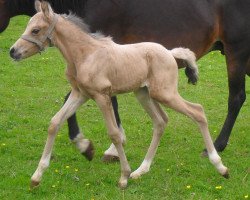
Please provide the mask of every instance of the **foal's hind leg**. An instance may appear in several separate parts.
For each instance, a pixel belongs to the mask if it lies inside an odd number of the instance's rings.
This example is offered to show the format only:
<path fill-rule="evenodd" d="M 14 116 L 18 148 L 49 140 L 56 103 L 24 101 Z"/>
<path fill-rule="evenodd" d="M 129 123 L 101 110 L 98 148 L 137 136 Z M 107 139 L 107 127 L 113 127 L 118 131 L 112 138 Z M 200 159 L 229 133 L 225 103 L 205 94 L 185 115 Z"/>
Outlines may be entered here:
<path fill-rule="evenodd" d="M 148 91 L 146 88 L 142 88 L 144 89 L 141 89 L 136 92 L 135 93 L 138 100 L 149 115 L 152 120 L 154 129 L 153 130 L 153 137 L 150 146 L 144 159 L 142 163 L 138 169 L 132 173 L 131 173 L 130 177 L 134 179 L 139 177 L 149 171 L 151 164 L 156 153 L 160 140 L 161 137 L 164 132 L 165 127 L 168 121 L 168 119 L 165 113 L 161 108 L 158 103 L 149 97 Z"/>
<path fill-rule="evenodd" d="M 69 131 L 69 137 L 72 142 L 73 143 L 74 143 L 81 153 L 83 155 L 90 161 L 93 159 L 94 153 L 94 148 L 92 143 L 91 140 L 84 138 L 84 136 L 80 129 L 79 128 L 78 123 L 77 125 L 76 113 L 75 113 L 67 119 Z M 65 103 L 69 97 L 69 96 L 71 92 L 70 92 L 66 95 L 64 104 Z"/>
<path fill-rule="evenodd" d="M 39 185 L 40 182 L 43 174 L 46 169 L 48 168 L 50 161 L 52 150 L 56 135 L 61 125 L 66 119 L 72 115 L 83 102 L 87 101 L 87 98 L 84 98 L 77 92 L 72 91 L 68 99 L 61 109 L 60 110 L 52 119 L 50 125 L 48 129 L 48 136 L 44 150 L 41 159 L 37 168 L 31 179 L 31 188 L 35 187 L 35 186 Z"/>
<path fill-rule="evenodd" d="M 207 122 L 202 106 L 198 104 L 194 104 L 186 101 L 176 92 L 176 93 L 161 96 L 161 97 L 157 96 L 156 99 L 160 102 L 169 107 L 187 116 L 188 116 L 196 122 L 199 126 L 207 149 L 210 162 L 214 165 L 221 175 L 222 175 L 227 178 L 228 176 L 228 169 L 223 164 L 220 157 L 217 152 L 213 144 L 208 128 Z M 167 90 L 162 93 L 157 93 L 160 94 L 167 94 Z"/>

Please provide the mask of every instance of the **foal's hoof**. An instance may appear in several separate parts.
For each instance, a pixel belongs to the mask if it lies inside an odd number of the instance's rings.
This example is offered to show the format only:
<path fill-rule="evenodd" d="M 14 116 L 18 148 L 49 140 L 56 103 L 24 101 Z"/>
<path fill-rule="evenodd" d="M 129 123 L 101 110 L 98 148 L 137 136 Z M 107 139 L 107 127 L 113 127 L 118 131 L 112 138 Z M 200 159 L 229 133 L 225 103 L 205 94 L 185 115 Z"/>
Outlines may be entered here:
<path fill-rule="evenodd" d="M 82 153 L 83 157 L 84 155 L 86 159 L 90 161 L 93 159 L 95 152 L 95 150 L 92 142 L 90 141 L 89 145 L 86 150 L 86 151 Z"/>
<path fill-rule="evenodd" d="M 31 179 L 30 188 L 31 190 L 38 187 L 40 182 L 32 180 Z"/>
<path fill-rule="evenodd" d="M 106 155 L 104 154 L 103 158 L 102 156 L 102 161 L 108 163 L 117 162 L 121 161 L 120 160 L 118 156 L 110 155 Z"/>
<path fill-rule="evenodd" d="M 118 185 L 120 189 L 126 189 L 128 182 L 127 180 L 122 180 L 124 181 L 119 181 Z"/>
<path fill-rule="evenodd" d="M 229 179 L 230 175 L 229 177 L 229 170 L 227 169 L 226 171 L 222 176 L 227 179 Z"/>

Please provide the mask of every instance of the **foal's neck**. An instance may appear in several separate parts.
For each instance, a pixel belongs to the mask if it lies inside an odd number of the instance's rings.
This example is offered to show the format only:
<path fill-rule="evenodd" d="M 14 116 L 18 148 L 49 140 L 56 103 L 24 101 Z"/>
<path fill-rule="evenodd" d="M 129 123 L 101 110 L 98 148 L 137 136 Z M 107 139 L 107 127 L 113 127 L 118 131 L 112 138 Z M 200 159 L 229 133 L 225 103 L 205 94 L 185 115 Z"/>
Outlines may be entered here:
<path fill-rule="evenodd" d="M 55 28 L 55 32 L 54 41 L 55 45 L 61 52 L 68 64 L 68 66 L 73 66 L 75 67 L 80 63 L 90 54 L 94 51 L 99 44 L 97 40 L 92 37 L 87 33 L 83 31 L 78 27 L 65 19 L 61 16 L 60 15 L 57 24 Z"/>

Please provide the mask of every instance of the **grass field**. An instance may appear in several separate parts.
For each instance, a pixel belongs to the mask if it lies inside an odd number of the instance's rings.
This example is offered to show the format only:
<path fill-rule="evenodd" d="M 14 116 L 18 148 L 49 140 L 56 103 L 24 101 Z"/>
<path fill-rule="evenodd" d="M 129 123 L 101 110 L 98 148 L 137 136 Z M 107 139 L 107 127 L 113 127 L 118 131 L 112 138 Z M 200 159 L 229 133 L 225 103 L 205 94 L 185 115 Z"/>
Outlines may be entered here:
<path fill-rule="evenodd" d="M 0 199 L 62 199 L 111 200 L 115 199 L 138 200 L 164 200 L 189 200 L 193 199 L 212 200 L 231 200 L 250 199 L 250 133 L 250 110 L 248 100 L 243 106 L 232 133 L 228 147 L 221 155 L 224 163 L 230 170 L 230 179 L 226 180 L 219 175 L 207 159 L 199 156 L 204 146 L 203 141 L 196 125 L 189 119 L 166 108 L 170 121 L 162 139 L 150 172 L 138 180 L 130 180 L 126 190 L 120 190 L 117 186 L 117 182 L 120 175 L 120 167 L 118 163 L 110 164 L 104 164 L 101 160 L 102 154 L 110 144 L 101 114 L 94 102 L 90 101 L 85 105 L 81 107 L 77 114 L 80 126 L 84 131 L 85 135 L 93 141 L 96 149 L 96 155 L 92 162 L 88 162 L 78 152 L 68 139 L 66 123 L 62 128 L 57 137 L 50 166 L 44 175 L 40 187 L 30 192 L 29 187 L 30 178 L 37 166 L 47 137 L 47 128 L 51 118 L 61 107 L 64 97 L 70 88 L 64 75 L 65 64 L 59 52 L 54 48 L 50 48 L 46 52 L 18 63 L 13 62 L 9 56 L 9 49 L 23 31 L 28 21 L 28 17 L 17 17 L 12 20 L 8 29 L 0 37 L 0 176 Z M 180 93 L 185 99 L 202 104 L 205 109 L 209 123 L 209 128 L 213 138 L 217 137 L 226 115 L 228 94 L 226 68 L 224 58 L 219 52 L 211 53 L 199 61 L 200 80 L 197 86 L 188 85 L 183 70 L 180 70 L 179 87 Z M 143 159 L 150 142 L 152 125 L 149 119 L 131 93 L 119 97 L 119 109 L 125 130 L 127 134 L 127 142 L 125 149 L 132 170 L 136 169 Z M 250 82 L 247 78 L 247 97 L 250 98 Z"/>

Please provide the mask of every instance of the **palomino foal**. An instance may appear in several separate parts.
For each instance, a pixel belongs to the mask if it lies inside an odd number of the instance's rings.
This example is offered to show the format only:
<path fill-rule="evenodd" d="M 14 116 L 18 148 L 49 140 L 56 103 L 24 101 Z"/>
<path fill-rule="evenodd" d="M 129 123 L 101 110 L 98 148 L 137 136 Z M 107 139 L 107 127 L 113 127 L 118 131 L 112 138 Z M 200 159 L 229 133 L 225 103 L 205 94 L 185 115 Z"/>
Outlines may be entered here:
<path fill-rule="evenodd" d="M 168 120 L 168 118 L 160 106 L 159 103 L 186 115 L 197 123 L 203 136 L 208 153 L 210 161 L 223 176 L 228 177 L 228 170 L 223 164 L 213 145 L 209 132 L 206 118 L 202 106 L 185 101 L 179 94 L 177 90 L 178 78 L 178 68 L 175 58 L 185 59 L 193 69 L 198 73 L 194 55 L 190 50 L 181 48 L 174 49 L 170 51 L 158 44 L 154 43 L 142 43 L 127 45 L 119 45 L 113 42 L 110 38 L 99 36 L 89 34 L 86 30 L 86 25 L 78 18 L 72 15 L 65 16 L 54 13 L 49 4 L 45 1 L 36 3 L 37 14 L 32 17 L 22 37 L 11 47 L 12 57 L 16 60 L 26 58 L 38 52 L 52 44 L 60 50 L 67 62 L 67 69 L 66 74 L 72 88 L 72 91 L 68 99 L 61 109 L 52 119 L 48 131 L 48 137 L 45 148 L 38 166 L 32 177 L 31 187 L 37 186 L 40 183 L 43 172 L 49 165 L 53 144 L 57 133 L 62 123 L 76 111 L 78 107 L 84 103 L 89 99 L 94 99 L 102 112 L 105 120 L 109 135 L 119 154 L 121 167 L 121 174 L 119 185 L 122 189 L 127 186 L 128 177 L 136 178 L 149 171 L 149 169 Z M 110 97 L 115 94 L 125 93 L 127 92 L 134 92 L 137 98 L 152 120 L 153 124 L 153 137 L 147 153 L 144 160 L 139 168 L 132 173 L 124 151 L 120 131 L 116 124 L 114 114 L 112 109 Z"/>

